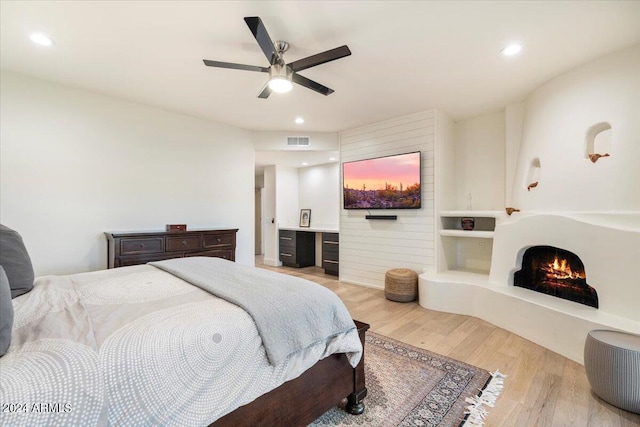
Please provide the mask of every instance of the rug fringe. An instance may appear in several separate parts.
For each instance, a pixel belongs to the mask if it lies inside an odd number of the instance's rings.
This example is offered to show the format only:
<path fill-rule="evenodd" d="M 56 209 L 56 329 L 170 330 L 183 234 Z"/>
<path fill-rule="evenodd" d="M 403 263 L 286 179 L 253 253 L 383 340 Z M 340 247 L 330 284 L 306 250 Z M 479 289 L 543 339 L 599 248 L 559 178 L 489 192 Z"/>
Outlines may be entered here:
<path fill-rule="evenodd" d="M 466 427 L 480 427 L 484 425 L 484 418 L 488 415 L 488 411 L 484 407 L 486 406 L 491 407 L 495 406 L 496 400 L 503 390 L 504 385 L 504 381 L 507 376 L 497 370 L 491 374 L 492 376 L 484 388 L 480 390 L 478 396 L 467 398 L 464 400 L 471 405 L 466 406 L 465 414 L 467 415 L 461 426 Z"/>

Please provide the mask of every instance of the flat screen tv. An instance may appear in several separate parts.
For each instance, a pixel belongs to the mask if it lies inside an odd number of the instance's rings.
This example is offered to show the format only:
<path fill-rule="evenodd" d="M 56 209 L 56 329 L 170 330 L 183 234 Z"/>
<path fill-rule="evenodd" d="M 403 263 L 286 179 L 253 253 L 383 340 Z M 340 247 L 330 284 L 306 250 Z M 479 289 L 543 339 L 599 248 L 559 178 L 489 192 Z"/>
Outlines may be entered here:
<path fill-rule="evenodd" d="M 402 154 L 343 163 L 343 209 L 421 209 L 421 156 L 420 151 Z"/>

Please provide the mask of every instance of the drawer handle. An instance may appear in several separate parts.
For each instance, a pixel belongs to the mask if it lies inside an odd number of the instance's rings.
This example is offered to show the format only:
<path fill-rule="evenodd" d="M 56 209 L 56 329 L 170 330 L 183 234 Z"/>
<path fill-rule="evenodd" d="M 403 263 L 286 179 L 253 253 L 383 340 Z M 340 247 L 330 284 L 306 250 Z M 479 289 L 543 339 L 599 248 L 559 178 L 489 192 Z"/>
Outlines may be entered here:
<path fill-rule="evenodd" d="M 217 242 L 220 243 L 221 241 L 221 239 L 219 238 L 217 238 Z"/>
<path fill-rule="evenodd" d="M 281 240 L 292 240 L 292 238 L 290 237 L 280 237 Z"/>
<path fill-rule="evenodd" d="M 339 243 L 340 242 L 330 241 L 325 241 L 327 240 L 323 241 L 323 243 L 327 244 L 331 244 L 338 245 Z"/>
<path fill-rule="evenodd" d="M 185 240 L 182 241 L 183 246 L 186 246 L 187 245 L 187 241 Z"/>
<path fill-rule="evenodd" d="M 281 257 L 282 256 L 292 257 L 294 255 L 285 253 L 280 253 Z"/>
<path fill-rule="evenodd" d="M 339 263 L 338 261 L 328 260 L 322 260 L 327 263 L 337 264 Z"/>
<path fill-rule="evenodd" d="M 138 245 L 141 247 L 139 248 L 144 248 L 145 245 L 143 244 Z"/>

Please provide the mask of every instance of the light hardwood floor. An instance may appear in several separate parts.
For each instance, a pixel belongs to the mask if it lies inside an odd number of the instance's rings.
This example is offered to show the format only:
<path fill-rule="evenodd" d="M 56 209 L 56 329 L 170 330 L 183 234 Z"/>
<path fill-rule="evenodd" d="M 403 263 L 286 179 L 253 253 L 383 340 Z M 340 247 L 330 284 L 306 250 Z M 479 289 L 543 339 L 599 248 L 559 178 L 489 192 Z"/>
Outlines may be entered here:
<path fill-rule="evenodd" d="M 514 334 L 477 318 L 423 309 L 418 303 L 399 303 L 386 300 L 383 291 L 339 282 L 335 277 L 324 274 L 322 269 L 315 267 L 297 269 L 285 267 L 271 267 L 263 265 L 260 258 L 256 258 L 256 266 L 279 272 L 302 277 L 320 284 L 334 291 L 343 301 L 354 319 L 369 323 L 373 331 L 418 347 L 427 349 L 491 371 L 499 370 L 509 376 L 505 382 L 505 388 L 495 408 L 490 408 L 485 426 L 543 427 L 552 426 L 604 427 L 613 426 L 627 427 L 640 426 L 640 416 L 617 408 L 604 402 L 592 393 L 583 366 Z"/>

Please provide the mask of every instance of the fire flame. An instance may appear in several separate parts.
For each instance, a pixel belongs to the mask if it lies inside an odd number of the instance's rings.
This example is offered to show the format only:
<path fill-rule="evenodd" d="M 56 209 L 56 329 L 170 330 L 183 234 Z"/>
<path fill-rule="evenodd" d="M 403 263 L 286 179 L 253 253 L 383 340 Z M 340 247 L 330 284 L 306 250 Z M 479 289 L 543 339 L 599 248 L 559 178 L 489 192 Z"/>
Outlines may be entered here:
<path fill-rule="evenodd" d="M 556 256 L 553 262 L 548 264 L 548 268 L 545 269 L 550 276 L 556 279 L 586 279 L 584 273 L 572 271 L 566 259 L 559 260 Z"/>

